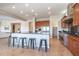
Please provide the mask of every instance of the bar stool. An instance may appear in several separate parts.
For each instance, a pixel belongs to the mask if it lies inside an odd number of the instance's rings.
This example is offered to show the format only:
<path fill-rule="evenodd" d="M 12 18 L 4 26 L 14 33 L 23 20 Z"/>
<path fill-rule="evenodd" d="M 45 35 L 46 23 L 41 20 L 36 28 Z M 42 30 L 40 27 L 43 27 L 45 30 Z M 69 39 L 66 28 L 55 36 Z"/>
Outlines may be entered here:
<path fill-rule="evenodd" d="M 29 38 L 29 41 L 28 46 L 33 49 L 37 48 L 36 47 L 36 38 Z M 30 47 L 29 45 L 30 43 Z"/>
<path fill-rule="evenodd" d="M 17 37 L 12 37 L 13 41 L 13 45 L 12 43 L 13 47 L 15 47 L 15 41 L 17 41 Z"/>
<path fill-rule="evenodd" d="M 24 49 L 24 45 L 25 43 L 27 48 L 27 42 L 26 37 L 20 37 L 19 40 L 19 44 L 21 40 L 22 49 L 23 47 Z"/>
<path fill-rule="evenodd" d="M 39 52 L 42 47 L 44 41 L 45 46 L 44 50 L 45 48 L 45 52 L 47 52 L 47 40 L 45 39 L 41 39 L 40 41 Z"/>

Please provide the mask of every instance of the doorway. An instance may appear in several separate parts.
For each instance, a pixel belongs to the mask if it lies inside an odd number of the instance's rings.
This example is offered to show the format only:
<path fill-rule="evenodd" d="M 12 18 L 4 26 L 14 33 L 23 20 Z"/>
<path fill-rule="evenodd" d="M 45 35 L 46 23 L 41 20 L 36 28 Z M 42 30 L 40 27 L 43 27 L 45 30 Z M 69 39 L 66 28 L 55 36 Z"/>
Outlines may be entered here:
<path fill-rule="evenodd" d="M 29 33 L 32 33 L 33 31 L 33 27 L 32 22 L 29 22 Z"/>
<path fill-rule="evenodd" d="M 53 27 L 53 37 L 57 37 L 57 27 Z"/>
<path fill-rule="evenodd" d="M 20 32 L 21 28 L 21 24 L 19 23 L 12 23 L 11 26 L 11 30 L 13 33 L 18 32 Z"/>

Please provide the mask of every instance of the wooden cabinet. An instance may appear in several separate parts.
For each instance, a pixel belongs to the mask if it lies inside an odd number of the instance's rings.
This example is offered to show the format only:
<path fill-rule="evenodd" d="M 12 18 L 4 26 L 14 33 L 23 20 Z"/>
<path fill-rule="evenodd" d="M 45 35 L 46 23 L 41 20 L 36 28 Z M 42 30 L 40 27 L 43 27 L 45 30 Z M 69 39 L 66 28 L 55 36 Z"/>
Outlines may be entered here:
<path fill-rule="evenodd" d="M 67 16 L 64 16 L 61 20 L 61 27 L 63 28 L 67 28 L 69 26 L 65 23 L 64 22 Z"/>
<path fill-rule="evenodd" d="M 76 4 L 69 4 L 67 10 L 67 12 L 68 16 L 64 16 L 61 20 L 61 27 L 63 28 L 67 28 L 69 26 L 67 24 L 62 21 L 64 21 L 66 17 L 72 17 L 73 20 L 72 25 L 73 26 L 79 25 L 79 3 L 74 3 Z"/>
<path fill-rule="evenodd" d="M 73 46 L 73 51 L 74 55 L 79 55 L 79 42 L 78 42 L 75 40 L 74 39 Z"/>
<path fill-rule="evenodd" d="M 75 4 L 73 3 L 69 3 L 67 9 L 67 14 L 68 16 L 72 16 L 73 12 L 73 8 L 71 7 Z"/>
<path fill-rule="evenodd" d="M 69 34 L 68 39 L 68 45 L 67 46 L 70 51 L 72 51 L 72 45 L 73 41 L 71 36 Z"/>
<path fill-rule="evenodd" d="M 77 2 L 73 7 L 73 26 L 78 25 L 79 25 L 79 4 Z"/>
<path fill-rule="evenodd" d="M 79 56 L 79 37 L 71 35 L 68 35 L 68 42 L 67 46 L 70 51 L 75 55 Z M 73 11 L 72 16 L 71 13 L 69 13 L 69 17 L 71 14 L 72 18 L 73 18 L 73 22 L 72 26 L 74 26 L 79 25 L 79 3 L 78 3 L 74 4 L 75 5 L 71 8 L 73 9 L 72 11 L 72 13 Z M 61 23 L 61 25 L 62 25 L 62 24 Z"/>
<path fill-rule="evenodd" d="M 78 55 L 79 57 L 79 38 L 77 37 L 76 37 L 69 35 L 68 38 L 68 45 L 67 46 L 70 51 L 75 55 Z"/>
<path fill-rule="evenodd" d="M 72 17 L 73 18 L 73 22 L 72 26 L 74 26 L 79 25 L 79 3 L 74 3 L 76 4 L 71 3 L 68 5 L 67 12 L 68 17 Z"/>
<path fill-rule="evenodd" d="M 45 26 L 49 26 L 49 21 L 37 21 L 35 24 L 36 28 L 37 28 Z"/>

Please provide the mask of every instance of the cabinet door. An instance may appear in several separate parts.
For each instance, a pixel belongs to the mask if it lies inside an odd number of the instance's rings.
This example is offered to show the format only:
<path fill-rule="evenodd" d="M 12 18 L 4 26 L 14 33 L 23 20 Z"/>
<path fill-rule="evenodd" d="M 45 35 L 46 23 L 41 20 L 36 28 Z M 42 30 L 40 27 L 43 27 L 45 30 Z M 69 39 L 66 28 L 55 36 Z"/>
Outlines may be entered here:
<path fill-rule="evenodd" d="M 76 26 L 74 25 L 79 25 L 79 14 L 75 14 L 73 20 L 73 25 Z"/>
<path fill-rule="evenodd" d="M 71 36 L 70 39 L 70 51 L 73 51 L 73 41 Z"/>
<path fill-rule="evenodd" d="M 77 25 L 77 17 L 74 13 L 73 20 L 73 26 Z"/>
<path fill-rule="evenodd" d="M 69 35 L 68 38 L 68 45 L 67 46 L 70 51 L 75 55 L 79 56 L 79 38 L 75 37 Z"/>
<path fill-rule="evenodd" d="M 71 36 L 68 36 L 68 45 L 67 46 L 70 51 L 71 51 L 72 45 L 72 41 Z"/>
<path fill-rule="evenodd" d="M 73 54 L 75 55 L 79 55 L 79 42 L 78 41 L 74 41 L 73 44 Z"/>
<path fill-rule="evenodd" d="M 76 5 L 73 10 L 73 26 L 78 25 L 79 25 L 79 5 Z"/>
<path fill-rule="evenodd" d="M 68 41 L 67 48 L 70 49 L 70 37 L 68 35 Z"/>

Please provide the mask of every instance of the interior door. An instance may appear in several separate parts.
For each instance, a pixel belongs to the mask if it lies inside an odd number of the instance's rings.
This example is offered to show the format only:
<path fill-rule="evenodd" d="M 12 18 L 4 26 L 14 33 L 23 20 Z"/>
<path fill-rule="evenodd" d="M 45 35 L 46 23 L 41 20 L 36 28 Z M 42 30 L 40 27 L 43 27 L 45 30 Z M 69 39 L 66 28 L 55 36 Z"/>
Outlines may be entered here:
<path fill-rule="evenodd" d="M 18 32 L 20 32 L 21 27 L 20 23 L 12 23 L 11 25 L 11 29 L 13 33 Z"/>

